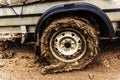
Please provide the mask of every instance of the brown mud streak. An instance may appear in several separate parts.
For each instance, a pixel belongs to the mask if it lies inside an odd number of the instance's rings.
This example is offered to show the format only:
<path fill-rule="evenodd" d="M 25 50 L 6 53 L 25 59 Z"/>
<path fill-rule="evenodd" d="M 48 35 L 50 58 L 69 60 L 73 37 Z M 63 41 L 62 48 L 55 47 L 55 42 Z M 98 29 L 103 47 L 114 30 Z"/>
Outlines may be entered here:
<path fill-rule="evenodd" d="M 51 64 L 43 67 L 45 68 L 42 69 L 42 74 L 53 73 L 64 72 L 64 71 L 66 72 L 74 70 L 83 70 L 87 64 L 88 65 L 91 62 L 98 53 L 98 37 L 96 32 L 94 28 L 92 27 L 91 26 L 88 22 L 88 21 L 82 18 L 72 17 L 65 17 L 67 18 L 63 18 L 55 20 L 49 25 L 48 26 L 45 30 L 40 40 L 41 46 L 40 45 L 41 51 L 41 56 L 45 58 L 46 58 L 47 62 L 47 63 Z M 83 58 L 77 61 L 69 63 L 62 62 L 54 58 L 49 48 L 50 33 L 51 33 L 53 29 L 57 31 L 58 30 L 62 27 L 62 28 L 66 28 L 67 26 L 71 26 L 73 28 L 77 28 L 75 29 L 80 28 L 78 29 L 83 30 L 85 36 L 88 36 L 87 41 L 86 39 L 88 46 L 87 44 L 88 48 L 87 52 Z"/>

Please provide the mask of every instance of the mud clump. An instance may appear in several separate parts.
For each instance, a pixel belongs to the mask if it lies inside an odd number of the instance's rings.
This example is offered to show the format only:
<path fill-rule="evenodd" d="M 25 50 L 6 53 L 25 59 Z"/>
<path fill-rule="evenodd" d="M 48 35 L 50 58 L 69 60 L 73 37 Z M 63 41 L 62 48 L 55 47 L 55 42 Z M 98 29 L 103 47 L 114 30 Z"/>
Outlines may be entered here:
<path fill-rule="evenodd" d="M 0 59 L 6 59 L 13 58 L 15 54 L 15 52 L 10 50 L 9 49 L 11 45 L 11 42 L 0 42 Z"/>
<path fill-rule="evenodd" d="M 4 67 L 4 63 L 0 62 L 0 68 Z"/>
<path fill-rule="evenodd" d="M 24 3 L 27 3 L 25 4 L 30 3 L 37 1 L 39 0 L 0 0 L 0 5 L 10 5 L 8 6 L 16 5 L 20 5 Z"/>
<path fill-rule="evenodd" d="M 15 53 L 14 51 L 7 51 L 3 52 L 3 58 L 10 59 L 8 58 L 13 58 Z"/>
<path fill-rule="evenodd" d="M 1 53 L 0 55 L 0 59 L 3 59 L 3 55 Z"/>
<path fill-rule="evenodd" d="M 0 5 L 2 6 L 6 6 L 4 5 L 10 6 L 21 5 L 28 4 L 36 2 L 40 1 L 39 2 L 54 1 L 60 1 L 58 0 L 0 0 Z"/>

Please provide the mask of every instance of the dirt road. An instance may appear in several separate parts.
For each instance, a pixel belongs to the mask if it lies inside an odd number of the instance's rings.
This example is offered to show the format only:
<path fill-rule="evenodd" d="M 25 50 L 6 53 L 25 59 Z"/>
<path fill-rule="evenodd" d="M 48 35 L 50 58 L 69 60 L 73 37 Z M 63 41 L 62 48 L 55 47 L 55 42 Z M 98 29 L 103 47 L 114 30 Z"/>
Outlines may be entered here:
<path fill-rule="evenodd" d="M 25 45 L 21 45 L 14 43 L 9 43 L 12 45 L 9 45 L 7 50 L 3 52 L 8 56 L 2 56 L 0 52 L 0 80 L 120 80 L 120 43 L 114 43 L 110 44 L 109 42 L 103 42 L 101 46 L 100 54 L 97 56 L 93 63 L 92 63 L 82 71 L 76 71 L 64 73 L 50 74 L 45 75 L 41 75 L 41 67 L 39 63 L 34 63 L 34 47 L 32 46 Z M 8 53 L 10 54 L 7 54 Z"/>

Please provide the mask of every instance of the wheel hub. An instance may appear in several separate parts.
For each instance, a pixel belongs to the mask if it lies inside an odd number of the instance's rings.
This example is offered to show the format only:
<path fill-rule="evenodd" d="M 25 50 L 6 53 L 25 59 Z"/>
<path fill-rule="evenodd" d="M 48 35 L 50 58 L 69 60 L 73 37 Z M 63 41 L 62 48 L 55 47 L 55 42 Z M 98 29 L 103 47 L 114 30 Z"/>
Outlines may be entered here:
<path fill-rule="evenodd" d="M 65 44 L 64 42 L 64 46 L 67 48 L 70 48 L 71 47 L 71 43 L 70 42 L 66 42 Z"/>
<path fill-rule="evenodd" d="M 64 30 L 66 29 L 58 31 L 52 36 L 52 37 L 50 41 L 50 48 L 52 52 L 53 56 L 62 61 L 67 62 L 71 62 L 79 59 L 84 55 L 85 51 L 84 49 L 86 48 L 86 42 L 84 37 L 77 31 L 73 29 L 74 30 L 68 29 Z"/>

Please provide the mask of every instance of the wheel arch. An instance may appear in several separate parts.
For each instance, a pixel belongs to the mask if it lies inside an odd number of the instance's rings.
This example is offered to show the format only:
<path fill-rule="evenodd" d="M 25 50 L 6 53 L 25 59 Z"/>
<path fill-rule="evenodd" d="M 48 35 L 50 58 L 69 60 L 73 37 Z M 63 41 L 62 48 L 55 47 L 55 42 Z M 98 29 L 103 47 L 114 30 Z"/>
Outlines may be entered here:
<path fill-rule="evenodd" d="M 61 5 L 55 6 L 47 10 L 40 18 L 37 24 L 37 26 L 35 32 L 35 39 L 37 43 L 37 36 L 38 38 L 37 34 L 39 34 L 39 35 L 43 33 L 43 31 L 50 22 L 51 21 L 59 16 L 59 17 L 62 16 L 67 15 L 71 15 L 75 14 L 74 15 L 76 14 L 78 16 L 82 16 L 79 14 L 84 14 L 84 13 L 88 14 L 93 17 L 96 21 L 98 25 L 99 30 L 100 28 L 101 36 L 106 36 L 111 38 L 112 39 L 113 39 L 115 35 L 113 27 L 111 22 L 109 18 L 101 9 L 94 5 L 87 3 L 78 3 L 76 4 L 71 4 Z"/>

